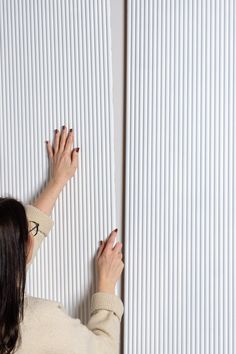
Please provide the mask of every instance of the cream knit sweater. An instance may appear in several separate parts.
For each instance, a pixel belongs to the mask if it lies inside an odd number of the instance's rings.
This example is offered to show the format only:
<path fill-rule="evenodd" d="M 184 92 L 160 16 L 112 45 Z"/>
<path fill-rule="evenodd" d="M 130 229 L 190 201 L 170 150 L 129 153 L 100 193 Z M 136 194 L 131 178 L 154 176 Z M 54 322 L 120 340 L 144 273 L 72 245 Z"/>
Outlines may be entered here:
<path fill-rule="evenodd" d="M 61 304 L 55 301 L 47 300 L 25 295 L 25 310 L 24 319 L 21 325 L 22 343 L 16 353 L 21 354 L 116 354 L 119 348 L 120 334 L 120 324 L 123 314 L 123 303 L 118 296 L 100 292 L 98 292 L 92 295 L 90 314 L 90 318 L 86 326 L 82 324 L 80 320 L 69 317 Z M 29 220 L 33 220 L 39 223 L 39 232 L 35 238 L 35 244 L 32 261 L 44 238 L 49 232 L 53 225 L 53 220 L 47 215 L 40 210 L 30 205 L 26 205 L 26 212 Z"/>

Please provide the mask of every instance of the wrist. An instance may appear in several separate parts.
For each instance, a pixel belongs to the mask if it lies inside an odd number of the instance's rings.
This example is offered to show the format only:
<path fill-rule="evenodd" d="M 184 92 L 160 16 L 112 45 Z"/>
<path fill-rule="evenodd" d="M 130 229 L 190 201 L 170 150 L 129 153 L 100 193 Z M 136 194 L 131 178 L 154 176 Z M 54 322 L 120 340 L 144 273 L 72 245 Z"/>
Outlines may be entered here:
<path fill-rule="evenodd" d="M 102 292 L 106 293 L 115 294 L 115 286 L 102 284 L 99 284 L 97 287 L 97 292 Z"/>
<path fill-rule="evenodd" d="M 64 186 L 61 182 L 55 181 L 52 177 L 47 184 L 45 188 L 38 197 L 33 204 L 36 207 L 45 213 L 49 215 L 51 215 L 52 210 L 57 199 Z"/>
<path fill-rule="evenodd" d="M 67 182 L 56 178 L 55 177 L 51 177 L 51 178 L 48 183 L 48 185 L 55 189 L 56 190 L 60 191 L 59 192 L 63 189 Z"/>
<path fill-rule="evenodd" d="M 106 294 L 111 294 L 115 295 L 115 289 L 110 289 L 104 288 L 106 289 L 103 288 L 99 289 L 98 287 L 97 292 L 108 293 Z"/>

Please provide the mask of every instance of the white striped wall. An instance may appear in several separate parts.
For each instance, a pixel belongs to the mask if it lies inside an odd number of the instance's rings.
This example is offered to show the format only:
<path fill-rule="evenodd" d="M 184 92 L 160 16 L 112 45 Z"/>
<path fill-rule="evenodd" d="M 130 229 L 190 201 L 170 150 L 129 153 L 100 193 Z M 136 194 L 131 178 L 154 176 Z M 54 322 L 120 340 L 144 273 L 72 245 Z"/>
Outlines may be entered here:
<path fill-rule="evenodd" d="M 95 289 L 94 272 L 92 258 L 97 252 L 99 239 L 105 239 L 115 225 L 114 180 L 112 85 L 111 68 L 110 12 L 109 1 L 75 0 L 0 0 L 0 125 L 1 134 L 0 145 L 0 195 L 13 195 L 27 203 L 43 185 L 48 170 L 45 140 L 52 140 L 54 129 L 66 124 L 68 128 L 73 128 L 76 136 L 75 146 L 80 146 L 79 170 L 60 196 L 53 213 L 55 226 L 42 247 L 32 268 L 29 272 L 27 282 L 27 289 L 32 295 L 62 301 L 70 315 L 79 317 L 83 322 L 87 322 L 91 295 Z"/>
<path fill-rule="evenodd" d="M 137 354 L 232 354 L 236 352 L 236 260 L 235 224 L 236 216 L 235 199 L 236 160 L 235 87 L 236 80 L 235 73 L 235 31 L 236 5 L 234 0 L 211 0 L 207 1 L 179 0 L 174 1 L 166 0 L 128 0 L 127 89 L 126 180 L 125 233 L 125 279 L 124 354 Z"/>

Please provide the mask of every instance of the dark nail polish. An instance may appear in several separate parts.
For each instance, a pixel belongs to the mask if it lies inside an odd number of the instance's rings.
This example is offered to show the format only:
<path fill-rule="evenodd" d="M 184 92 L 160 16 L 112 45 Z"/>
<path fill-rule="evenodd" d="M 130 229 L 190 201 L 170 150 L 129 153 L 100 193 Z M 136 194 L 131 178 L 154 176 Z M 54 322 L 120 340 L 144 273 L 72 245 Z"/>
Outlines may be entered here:
<path fill-rule="evenodd" d="M 76 148 L 76 152 L 79 152 L 80 148 Z"/>
<path fill-rule="evenodd" d="M 118 229 L 117 228 L 113 231 L 118 232 Z"/>
<path fill-rule="evenodd" d="M 68 130 L 71 132 L 74 130 L 72 129 Z"/>
<path fill-rule="evenodd" d="M 58 133 L 58 129 L 55 129 L 55 133 Z"/>
<path fill-rule="evenodd" d="M 62 127 L 63 130 L 66 128 L 64 124 Z"/>
<path fill-rule="evenodd" d="M 48 144 L 48 141 L 45 141 L 46 144 Z"/>

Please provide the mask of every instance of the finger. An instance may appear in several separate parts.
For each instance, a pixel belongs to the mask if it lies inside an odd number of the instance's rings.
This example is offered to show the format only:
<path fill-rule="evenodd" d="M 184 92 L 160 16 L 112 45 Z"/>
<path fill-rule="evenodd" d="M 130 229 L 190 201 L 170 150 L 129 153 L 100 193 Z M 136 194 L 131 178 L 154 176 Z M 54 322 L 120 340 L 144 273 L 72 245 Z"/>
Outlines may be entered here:
<path fill-rule="evenodd" d="M 75 167 L 77 167 L 78 161 L 78 156 L 80 148 L 75 148 L 72 153 L 72 165 Z"/>
<path fill-rule="evenodd" d="M 64 151 L 69 153 L 69 151 L 70 153 L 73 145 L 74 139 L 74 137 L 73 131 L 71 128 L 70 130 L 67 137 L 65 146 L 65 150 Z"/>
<path fill-rule="evenodd" d="M 98 250 L 97 257 L 98 259 L 100 257 L 105 246 L 105 242 L 103 240 L 102 243 L 99 248 Z"/>
<path fill-rule="evenodd" d="M 60 152 L 63 152 L 65 147 L 65 144 L 67 136 L 67 130 L 66 126 L 63 126 L 62 129 L 62 131 L 60 136 L 59 149 Z"/>
<path fill-rule="evenodd" d="M 122 243 L 118 242 L 117 244 L 116 242 L 115 248 L 114 246 L 113 251 L 116 253 L 120 253 L 118 252 L 122 249 L 123 245 Z"/>
<path fill-rule="evenodd" d="M 122 260 L 121 263 L 120 268 L 123 269 L 124 267 L 124 262 Z"/>
<path fill-rule="evenodd" d="M 59 145 L 60 133 L 58 129 L 55 129 L 54 140 L 53 147 L 54 153 L 57 153 L 58 151 Z"/>
<path fill-rule="evenodd" d="M 117 235 L 118 229 L 114 229 L 116 230 L 113 230 L 109 237 L 107 241 L 106 248 L 108 250 L 112 250 L 113 248 L 114 242 Z"/>
<path fill-rule="evenodd" d="M 49 141 L 46 141 L 47 150 L 49 159 L 52 159 L 53 157 L 53 152 L 51 144 Z"/>

